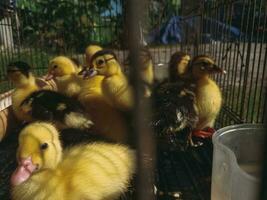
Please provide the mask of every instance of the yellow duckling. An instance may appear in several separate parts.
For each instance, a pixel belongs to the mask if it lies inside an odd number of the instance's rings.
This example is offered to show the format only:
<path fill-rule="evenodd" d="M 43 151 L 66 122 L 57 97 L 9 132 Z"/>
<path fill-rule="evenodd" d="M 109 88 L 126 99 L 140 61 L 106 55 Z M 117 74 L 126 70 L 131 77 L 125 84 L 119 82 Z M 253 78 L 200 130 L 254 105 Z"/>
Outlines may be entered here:
<path fill-rule="evenodd" d="M 119 142 L 123 142 L 123 143 L 127 142 L 127 126 L 124 118 L 122 114 L 117 109 L 113 107 L 111 103 L 103 94 L 102 87 L 102 82 L 105 76 L 99 75 L 95 75 L 97 76 L 90 77 L 83 80 L 81 86 L 81 91 L 78 97 L 78 99 L 86 109 L 86 110 L 90 115 L 94 124 L 93 128 L 95 132 L 104 136 L 114 141 Z M 96 45 L 89 45 L 86 50 L 87 66 L 83 68 L 83 70 L 78 74 L 82 75 L 87 76 L 87 70 L 89 67 L 91 61 L 91 57 L 97 52 L 103 49 Z"/>
<path fill-rule="evenodd" d="M 80 84 L 80 80 L 77 76 L 77 74 L 80 70 L 79 65 L 78 66 L 75 60 L 75 62 L 67 57 L 63 56 L 58 56 L 50 60 L 48 68 L 48 74 L 46 78 L 46 80 L 48 80 L 54 78 L 56 82 L 58 89 L 58 91 L 70 97 L 77 97 L 81 89 Z"/>
<path fill-rule="evenodd" d="M 91 57 L 97 52 L 101 50 L 102 50 L 104 49 L 100 46 L 96 45 L 90 45 L 86 48 L 85 53 L 86 62 L 85 62 L 87 67 L 89 67 L 91 62 Z"/>
<path fill-rule="evenodd" d="M 124 118 L 121 112 L 120 112 L 110 104 L 103 94 L 102 89 L 102 82 L 105 77 L 97 75 L 84 80 L 83 80 L 80 95 L 79 93 L 78 99 L 82 104 L 90 115 L 94 124 L 93 128 L 95 132 L 104 136 L 114 141 L 119 142 L 123 142 L 123 143 L 127 142 L 127 126 Z"/>
<path fill-rule="evenodd" d="M 101 87 L 104 76 L 96 75 L 98 76 L 91 77 L 88 79 L 84 79 L 82 82 L 82 89 L 79 96 L 80 101 L 86 103 L 84 102 L 85 100 L 87 104 L 87 100 L 95 98 L 96 96 L 98 97 L 96 98 L 101 97 L 102 99 L 103 95 Z M 79 75 L 83 75 L 83 73 L 86 73 L 87 67 L 88 69 L 91 61 L 91 57 L 97 52 L 103 49 L 101 47 L 97 45 L 90 45 L 86 48 L 85 52 L 86 60 L 86 65 L 79 73 Z"/>
<path fill-rule="evenodd" d="M 143 81 L 144 85 L 144 96 L 146 97 L 150 97 L 151 95 L 151 88 L 154 82 L 154 68 L 152 58 L 152 56 L 148 49 L 144 47 L 142 47 L 138 52 L 138 56 L 140 60 L 141 65 L 140 70 L 141 80 Z M 129 61 L 129 56 L 127 60 Z"/>
<path fill-rule="evenodd" d="M 82 200 L 80 199 L 97 200 L 116 199 L 121 194 L 126 191 L 135 168 L 135 155 L 133 151 L 127 147 L 122 145 L 100 142 L 90 143 L 72 147 L 63 151 L 59 139 L 59 134 L 53 125 L 41 122 L 36 122 L 25 127 L 21 132 L 19 136 L 19 146 L 17 152 L 18 167 L 12 175 L 11 180 L 12 189 L 11 192 L 13 200 L 27 200 L 31 199 L 40 200 Z"/>
<path fill-rule="evenodd" d="M 39 90 L 40 89 L 37 85 L 35 81 L 35 77 L 33 75 L 30 71 L 30 67 L 27 63 L 19 61 L 18 62 L 10 63 L 7 68 L 7 73 L 8 77 L 13 83 L 15 87 L 14 93 L 13 91 L 12 96 L 12 108 L 14 113 L 18 120 L 23 121 L 31 121 L 32 117 L 28 114 L 27 110 L 22 109 L 21 105 L 24 100 L 32 93 Z"/>
<path fill-rule="evenodd" d="M 110 102 L 117 108 L 122 111 L 126 111 L 130 110 L 133 106 L 133 95 L 131 86 L 129 85 L 126 77 L 121 70 L 120 64 L 119 64 L 115 55 L 112 51 L 108 50 L 102 50 L 95 53 L 91 59 L 90 72 L 91 70 L 90 76 L 101 75 L 105 77 L 102 83 L 102 87 L 103 93 L 108 100 Z"/>
<path fill-rule="evenodd" d="M 196 126 L 196 131 L 192 134 L 198 136 L 198 130 L 201 138 L 201 130 L 206 129 L 211 135 L 214 131 L 213 127 L 215 122 L 215 120 L 220 111 L 222 103 L 222 96 L 221 91 L 216 82 L 211 79 L 210 75 L 217 73 L 226 73 L 225 71 L 218 67 L 215 63 L 213 59 L 208 56 L 204 55 L 200 55 L 195 57 L 192 61 L 191 68 L 191 79 L 195 82 L 196 86 L 195 92 L 196 96 L 196 103 L 198 108 L 199 116 L 199 120 Z M 203 132 L 203 137 L 209 136 Z"/>
<path fill-rule="evenodd" d="M 185 79 L 188 77 L 189 67 L 189 63 L 191 59 L 189 54 L 182 52 L 178 51 L 173 54 L 170 59 L 168 71 L 169 73 L 169 80 L 172 82 L 183 79 Z"/>
<path fill-rule="evenodd" d="M 153 65 L 152 56 L 149 51 L 148 49 L 144 48 L 143 47 L 140 51 L 140 57 L 142 65 L 141 70 L 141 78 L 145 83 L 146 84 L 150 86 L 153 84 L 154 80 L 154 69 Z"/>

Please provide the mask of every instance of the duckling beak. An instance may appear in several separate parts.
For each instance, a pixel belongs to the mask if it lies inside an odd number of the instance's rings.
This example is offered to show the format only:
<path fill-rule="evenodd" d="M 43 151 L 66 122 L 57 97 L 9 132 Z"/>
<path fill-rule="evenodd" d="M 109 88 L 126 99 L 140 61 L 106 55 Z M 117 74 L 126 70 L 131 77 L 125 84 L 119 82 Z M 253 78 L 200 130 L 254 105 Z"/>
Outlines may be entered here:
<path fill-rule="evenodd" d="M 213 68 L 211 70 L 212 73 L 217 73 L 226 74 L 226 71 L 219 67 L 215 64 L 213 64 Z"/>
<path fill-rule="evenodd" d="M 92 77 L 98 74 L 96 70 L 94 69 L 90 69 L 89 72 L 89 76 Z"/>
<path fill-rule="evenodd" d="M 82 75 L 83 77 L 83 79 L 85 79 L 89 77 L 93 77 L 93 76 L 97 75 L 97 71 L 95 69 L 91 68 L 88 70 L 87 68 L 83 68 L 78 74 L 78 75 Z"/>
<path fill-rule="evenodd" d="M 29 179 L 31 175 L 38 167 L 38 166 L 33 164 L 31 157 L 29 157 L 25 159 L 20 159 L 18 163 L 19 164 L 15 171 L 13 173 L 11 177 L 11 182 L 12 186 L 14 186 L 19 185 Z"/>
<path fill-rule="evenodd" d="M 49 72 L 45 77 L 45 81 L 48 81 L 54 78 L 55 77 L 54 72 L 53 70 Z"/>
<path fill-rule="evenodd" d="M 79 72 L 78 73 L 79 76 L 82 76 L 80 75 L 84 76 L 85 76 L 85 75 L 87 71 L 86 67 L 83 67 L 81 71 Z"/>

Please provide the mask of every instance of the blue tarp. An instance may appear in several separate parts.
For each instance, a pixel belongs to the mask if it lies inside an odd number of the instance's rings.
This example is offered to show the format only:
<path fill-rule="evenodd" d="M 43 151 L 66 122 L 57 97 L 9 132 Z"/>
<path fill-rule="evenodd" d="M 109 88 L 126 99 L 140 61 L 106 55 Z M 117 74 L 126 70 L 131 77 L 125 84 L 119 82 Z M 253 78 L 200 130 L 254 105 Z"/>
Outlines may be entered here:
<path fill-rule="evenodd" d="M 172 16 L 168 21 L 168 22 L 151 31 L 146 37 L 147 43 L 156 43 L 165 44 L 182 43 L 185 38 L 186 31 L 185 33 L 185 26 L 189 33 L 189 34 L 196 33 L 198 24 L 200 21 L 200 17 L 193 17 L 184 19 L 183 17 L 179 16 Z M 239 38 L 241 34 L 240 30 L 236 27 L 230 26 L 219 21 L 209 18 L 204 18 L 203 23 L 203 32 L 200 36 L 203 42 L 209 42 L 213 40 L 233 40 Z M 218 30 L 216 36 L 210 35 L 208 27 L 216 28 Z M 225 35 L 230 35 L 227 39 Z"/>

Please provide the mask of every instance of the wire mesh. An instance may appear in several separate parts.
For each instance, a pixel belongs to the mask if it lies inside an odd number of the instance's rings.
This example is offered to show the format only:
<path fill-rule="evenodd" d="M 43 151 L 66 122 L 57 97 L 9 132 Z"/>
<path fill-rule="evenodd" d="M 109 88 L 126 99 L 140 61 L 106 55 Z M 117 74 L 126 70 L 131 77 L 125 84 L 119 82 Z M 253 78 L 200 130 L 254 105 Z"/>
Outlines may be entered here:
<path fill-rule="evenodd" d="M 265 0 L 210 0 L 206 1 L 198 0 L 175 0 L 169 1 L 149 0 L 148 7 L 144 22 L 138 24 L 140 31 L 140 43 L 148 46 L 154 62 L 157 79 L 162 80 L 167 76 L 167 66 L 171 55 L 178 50 L 182 50 L 193 55 L 206 54 L 213 56 L 218 64 L 227 71 L 227 75 L 214 77 L 219 84 L 223 92 L 224 104 L 216 123 L 217 128 L 232 124 L 248 122 L 258 123 L 266 120 L 266 110 L 262 109 L 266 104 L 267 93 L 266 95 L 267 35 L 267 8 Z M 120 0 L 99 1 L 75 0 L 57 0 L 35 1 L 19 0 L 16 6 L 8 1 L 0 1 L 0 39 L 1 43 L 0 56 L 0 94 L 12 88 L 6 78 L 6 66 L 11 60 L 21 59 L 30 62 L 38 76 L 45 73 L 49 59 L 56 55 L 63 54 L 71 56 L 84 61 L 84 48 L 91 43 L 97 43 L 105 47 L 114 49 L 122 64 L 128 54 L 129 45 L 126 41 L 129 30 L 126 23 L 127 19 L 126 1 Z M 157 186 L 157 195 L 159 199 L 210 199 L 210 180 L 212 156 L 212 145 L 208 143 L 199 149 L 186 152 L 182 152 L 172 149 L 158 152 L 158 158 L 156 178 Z M 15 157 L 15 152 L 11 151 L 7 153 L 7 149 L 15 149 L 16 143 L 11 138 L 10 143 L 1 144 L 1 149 L 5 149 L 1 155 L 2 167 L 0 180 L 7 180 L 10 170 L 14 168 L 14 162 L 5 164 L 4 161 L 11 157 Z M 1 182 L 4 194 L 0 194 L 0 199 L 6 199 L 8 188 L 5 182 Z M 173 27 L 177 25 L 176 29 L 168 32 L 166 27 Z M 179 37 L 175 34 L 180 31 Z"/>

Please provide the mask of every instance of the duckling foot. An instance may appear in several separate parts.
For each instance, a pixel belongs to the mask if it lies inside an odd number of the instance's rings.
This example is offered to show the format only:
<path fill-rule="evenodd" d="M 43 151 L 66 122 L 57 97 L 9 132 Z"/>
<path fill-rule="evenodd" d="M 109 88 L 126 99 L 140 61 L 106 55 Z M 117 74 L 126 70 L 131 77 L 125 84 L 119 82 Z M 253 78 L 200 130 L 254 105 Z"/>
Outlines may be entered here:
<path fill-rule="evenodd" d="M 65 118 L 65 122 L 64 120 L 66 126 L 72 128 L 77 128 L 82 130 L 87 129 L 89 129 L 93 124 L 93 122 L 84 115 L 80 113 L 70 112 L 72 113 L 67 114 Z"/>
<path fill-rule="evenodd" d="M 205 139 L 206 138 L 211 138 L 213 134 L 215 131 L 215 130 L 211 128 L 208 128 L 204 130 L 194 130 L 192 133 L 193 136 Z"/>
<path fill-rule="evenodd" d="M 213 134 L 217 131 L 213 128 L 209 127 L 205 128 L 204 130 L 212 134 Z"/>
<path fill-rule="evenodd" d="M 203 145 L 203 142 L 199 141 L 194 141 L 193 137 L 193 133 L 192 132 L 189 134 L 188 141 L 189 145 L 192 147 L 198 147 Z"/>
<path fill-rule="evenodd" d="M 189 140 L 189 143 L 192 148 L 193 147 L 198 147 L 203 145 L 203 142 L 198 141 L 194 141 L 191 137 Z"/>

